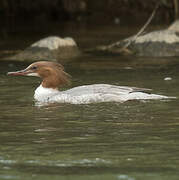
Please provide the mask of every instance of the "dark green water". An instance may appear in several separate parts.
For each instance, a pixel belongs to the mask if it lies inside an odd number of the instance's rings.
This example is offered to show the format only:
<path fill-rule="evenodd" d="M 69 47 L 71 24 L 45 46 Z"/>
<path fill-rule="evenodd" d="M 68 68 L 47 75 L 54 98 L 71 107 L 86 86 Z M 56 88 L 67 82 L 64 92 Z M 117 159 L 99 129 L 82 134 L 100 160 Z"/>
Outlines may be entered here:
<path fill-rule="evenodd" d="M 179 99 L 168 101 L 136 101 L 124 103 L 107 103 L 84 105 L 56 104 L 40 107 L 36 106 L 33 100 L 33 92 L 40 82 L 39 78 L 27 77 L 10 77 L 6 76 L 7 71 L 12 71 L 21 69 L 29 65 L 24 63 L 5 62 L 0 65 L 0 175 L 0 179 L 47 180 L 110 180 L 179 180 L 179 174 Z M 97 83 L 106 83 L 120 85 L 125 85 L 149 88 L 153 89 L 155 93 L 166 95 L 179 97 L 179 61 L 176 59 L 159 58 L 161 59 L 128 57 L 128 58 L 113 56 L 84 56 L 79 58 L 74 62 L 69 62 L 65 65 L 67 72 L 71 74 L 73 78 L 72 86 Z M 164 77 L 172 77 L 172 81 L 164 81 Z"/>

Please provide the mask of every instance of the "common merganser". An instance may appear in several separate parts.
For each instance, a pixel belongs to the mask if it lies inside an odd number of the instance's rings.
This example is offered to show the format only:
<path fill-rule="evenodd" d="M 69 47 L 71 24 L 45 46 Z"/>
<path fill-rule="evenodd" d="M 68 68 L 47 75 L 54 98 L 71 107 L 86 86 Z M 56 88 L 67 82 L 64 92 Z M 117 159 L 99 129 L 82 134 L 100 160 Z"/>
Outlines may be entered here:
<path fill-rule="evenodd" d="M 60 103 L 83 104 L 95 103 L 104 102 L 124 102 L 130 100 L 137 100 L 160 99 L 167 99 L 172 97 L 165 96 L 161 95 L 147 93 L 145 92 L 151 90 L 149 89 L 132 87 L 124 86 L 111 85 L 107 84 L 100 84 L 86 85 L 75 87 L 71 89 L 64 91 L 59 91 L 58 88 L 63 86 L 69 84 L 70 80 L 70 75 L 64 71 L 64 67 L 58 63 L 46 61 L 40 61 L 31 64 L 25 69 L 20 71 L 12 72 L 8 72 L 8 75 L 31 76 L 41 77 L 42 81 L 41 85 L 35 90 L 34 99 L 40 102 L 49 103 L 59 102 Z"/>

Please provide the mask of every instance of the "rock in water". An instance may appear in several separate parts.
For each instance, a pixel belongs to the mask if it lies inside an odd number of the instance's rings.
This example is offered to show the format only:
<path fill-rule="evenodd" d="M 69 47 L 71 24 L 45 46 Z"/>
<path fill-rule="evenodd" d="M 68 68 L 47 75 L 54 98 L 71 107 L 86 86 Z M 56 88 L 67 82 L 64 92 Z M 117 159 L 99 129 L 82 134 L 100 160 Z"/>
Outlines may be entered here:
<path fill-rule="evenodd" d="M 131 42 L 129 46 L 127 47 L 129 51 L 136 55 L 137 56 L 156 57 L 166 57 L 179 56 L 179 20 L 177 20 L 170 26 L 167 29 L 146 33 L 139 36 L 135 39 L 134 36 L 125 39 L 117 42 L 118 43 L 112 43 L 115 44 L 111 46 L 109 45 L 105 50 L 112 53 L 121 53 L 121 49 L 129 42 Z"/>
<path fill-rule="evenodd" d="M 164 57 L 171 56 L 179 56 L 179 21 L 176 21 L 168 28 L 164 30 L 154 31 L 140 36 L 133 42 L 129 48 L 133 49 L 134 53 L 135 51 L 137 55 L 142 56 Z"/>
<path fill-rule="evenodd" d="M 31 47 L 47 48 L 50 50 L 56 50 L 61 47 L 70 47 L 77 46 L 76 42 L 71 38 L 70 37 L 62 38 L 54 36 L 50 37 L 48 37 L 44 39 L 40 40 L 37 42 L 31 45 Z"/>
<path fill-rule="evenodd" d="M 71 37 L 62 38 L 55 36 L 51 36 L 46 38 L 45 38 L 38 41 L 34 43 L 29 47 L 25 49 L 25 50 L 14 56 L 6 58 L 6 59 L 13 60 L 25 61 L 26 60 L 34 61 L 43 60 L 61 60 L 71 58 L 76 56 L 80 54 L 80 52 L 76 43 Z"/>

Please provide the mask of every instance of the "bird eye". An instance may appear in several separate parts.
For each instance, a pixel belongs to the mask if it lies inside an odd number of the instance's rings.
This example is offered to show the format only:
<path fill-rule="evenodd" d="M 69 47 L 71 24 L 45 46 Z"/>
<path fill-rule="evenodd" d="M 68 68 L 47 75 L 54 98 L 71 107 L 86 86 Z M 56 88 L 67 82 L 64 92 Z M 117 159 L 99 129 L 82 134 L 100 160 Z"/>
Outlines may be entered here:
<path fill-rule="evenodd" d="M 37 66 L 32 66 L 31 68 L 32 70 L 36 70 L 37 68 Z"/>

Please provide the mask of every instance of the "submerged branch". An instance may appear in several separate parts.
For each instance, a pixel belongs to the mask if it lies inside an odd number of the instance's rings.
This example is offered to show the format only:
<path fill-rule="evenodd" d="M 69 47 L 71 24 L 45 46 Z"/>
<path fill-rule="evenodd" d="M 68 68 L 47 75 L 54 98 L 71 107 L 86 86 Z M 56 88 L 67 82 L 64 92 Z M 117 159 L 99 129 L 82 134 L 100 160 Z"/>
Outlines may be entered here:
<path fill-rule="evenodd" d="M 155 14 L 158 7 L 159 7 L 159 2 L 155 7 L 155 8 L 147 21 L 144 25 L 139 31 L 138 33 L 131 38 L 129 40 L 127 44 L 123 47 L 120 49 L 122 50 L 126 49 L 129 45 L 137 39 L 137 37 L 141 35 L 144 31 L 148 25 L 149 25 L 153 18 Z M 118 41 L 118 42 L 112 44 L 106 47 L 108 48 L 108 49 L 119 45 L 121 42 L 122 41 Z"/>
<path fill-rule="evenodd" d="M 131 44 L 133 42 L 142 34 L 148 25 L 149 25 L 153 18 L 159 6 L 159 4 L 158 2 L 154 9 L 152 13 L 145 24 L 144 25 L 139 31 L 137 34 L 124 40 L 121 40 L 109 45 L 99 46 L 95 48 L 89 49 L 85 52 L 94 52 L 96 51 L 99 52 L 97 51 L 101 52 L 99 51 L 105 52 L 109 52 L 125 54 L 133 54 L 133 52 L 129 49 L 128 48 Z"/>

